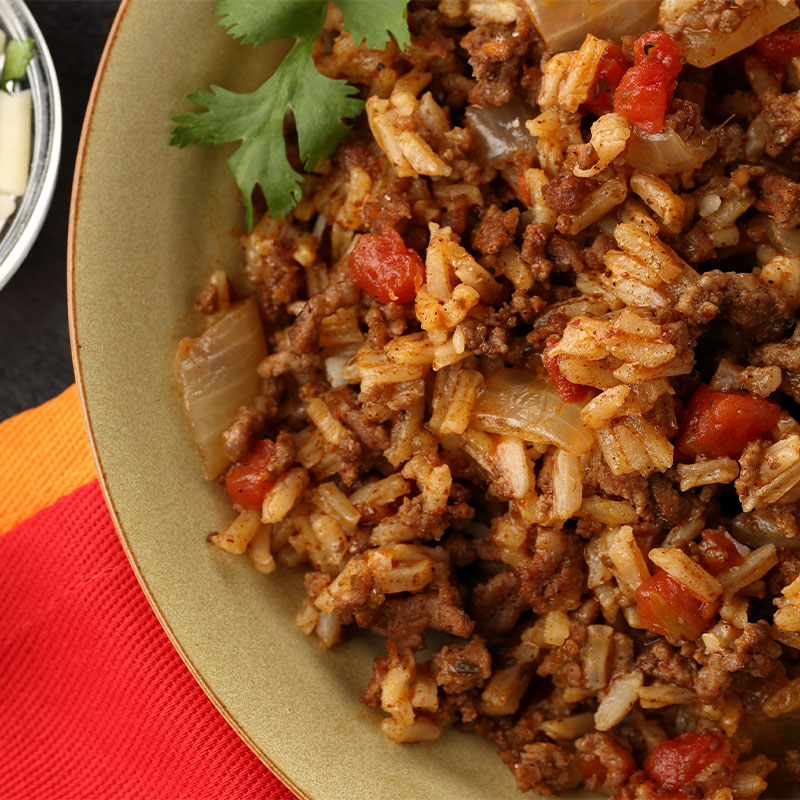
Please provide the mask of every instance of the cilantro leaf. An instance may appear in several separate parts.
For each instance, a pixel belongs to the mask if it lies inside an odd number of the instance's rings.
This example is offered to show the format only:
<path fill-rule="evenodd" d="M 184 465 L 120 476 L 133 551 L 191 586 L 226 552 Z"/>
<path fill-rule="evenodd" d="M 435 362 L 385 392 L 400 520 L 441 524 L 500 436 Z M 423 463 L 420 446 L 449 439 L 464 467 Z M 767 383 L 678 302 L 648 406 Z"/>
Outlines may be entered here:
<path fill-rule="evenodd" d="M 300 199 L 302 176 L 292 168 L 287 156 L 283 132 L 284 117 L 287 109 L 293 110 L 297 127 L 300 156 L 306 169 L 312 169 L 332 155 L 337 145 L 351 130 L 341 119 L 359 115 L 364 103 L 353 96 L 358 90 L 344 81 L 327 78 L 317 71 L 312 59 L 313 39 L 298 40 L 274 74 L 256 92 L 240 94 L 215 86 L 210 91 L 199 90 L 187 98 L 208 110 L 201 113 L 184 113 L 172 118 L 178 125 L 172 136 L 171 143 L 182 147 L 192 141 L 216 145 L 241 140 L 241 146 L 228 162 L 243 198 L 249 230 L 253 223 L 252 192 L 259 185 L 272 215 L 287 214 Z"/>
<path fill-rule="evenodd" d="M 321 30 L 325 20 L 326 0 L 282 0 L 220 0 L 216 5 L 216 11 L 220 17 L 219 24 L 227 29 L 234 38 L 241 38 L 242 44 L 261 44 L 271 40 L 299 38 L 315 38 Z"/>
<path fill-rule="evenodd" d="M 26 71 L 29 64 L 34 55 L 34 42 L 32 38 L 28 38 L 23 40 L 12 40 L 8 42 L 5 52 L 5 59 L 0 77 L 0 81 L 4 88 L 8 81 L 18 81 L 25 77 Z"/>
<path fill-rule="evenodd" d="M 313 60 L 314 44 L 324 25 L 328 0 L 219 0 L 216 5 L 220 25 L 243 44 L 258 45 L 272 40 L 294 38 L 295 43 L 274 74 L 256 92 L 236 93 L 218 86 L 198 90 L 186 97 L 205 111 L 178 114 L 172 118 L 176 125 L 169 143 L 182 147 L 196 140 L 203 145 L 218 145 L 240 141 L 240 146 L 227 162 L 242 195 L 249 230 L 253 224 L 252 194 L 256 187 L 261 187 L 271 215 L 288 214 L 300 199 L 303 176 L 294 169 L 288 159 L 283 130 L 287 111 L 293 111 L 300 155 L 305 170 L 313 170 L 333 154 L 339 142 L 349 134 L 351 128 L 345 121 L 361 113 L 365 104 L 356 96 L 359 90 L 345 81 L 328 78 L 317 70 Z M 384 47 L 392 34 L 402 48 L 411 41 L 405 14 L 408 0 L 337 0 L 342 12 L 344 29 L 350 31 L 356 44 L 366 40 L 369 47 Z"/>
<path fill-rule="evenodd" d="M 401 49 L 410 43 L 410 35 L 407 22 L 407 0 L 336 0 L 343 16 L 343 26 L 345 30 L 350 31 L 353 41 L 357 45 L 366 40 L 368 46 L 374 48 L 383 48 L 389 41 L 388 32 L 393 35 Z"/>

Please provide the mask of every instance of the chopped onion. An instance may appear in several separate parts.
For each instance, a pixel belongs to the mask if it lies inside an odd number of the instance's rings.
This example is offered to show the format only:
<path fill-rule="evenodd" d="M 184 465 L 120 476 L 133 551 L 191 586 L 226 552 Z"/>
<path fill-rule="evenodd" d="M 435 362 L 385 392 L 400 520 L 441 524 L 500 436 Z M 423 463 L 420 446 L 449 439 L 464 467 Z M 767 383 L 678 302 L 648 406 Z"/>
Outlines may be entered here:
<path fill-rule="evenodd" d="M 556 0 L 525 0 L 536 26 L 549 49 L 557 52 L 576 49 L 581 45 L 587 33 L 591 33 L 599 38 L 608 38 L 619 40 L 621 36 L 628 34 L 638 36 L 656 26 L 660 0 L 571 0 L 567 3 Z"/>
<path fill-rule="evenodd" d="M 544 442 L 555 445 L 564 450 L 578 455 L 587 451 L 592 446 L 593 436 L 580 420 L 581 404 L 569 404 L 561 401 L 549 380 L 520 369 L 502 368 L 494 373 L 484 385 L 475 407 L 474 417 L 480 429 L 490 432 L 517 436 L 528 442 Z"/>
<path fill-rule="evenodd" d="M 495 167 L 507 162 L 517 154 L 532 149 L 533 139 L 525 126 L 525 122 L 537 115 L 525 103 L 516 98 L 501 106 L 492 106 L 485 108 L 475 105 L 469 106 L 465 113 L 466 123 L 473 135 L 475 142 L 475 152 L 481 161 Z"/>
<path fill-rule="evenodd" d="M 27 185 L 30 166 L 32 111 L 31 91 L 26 89 L 10 93 L 0 90 L 0 192 L 18 196 L 24 194 Z"/>
<path fill-rule="evenodd" d="M 238 408 L 251 403 L 263 383 L 255 369 L 267 353 L 263 331 L 255 299 L 249 298 L 215 323 L 197 339 L 183 339 L 179 346 L 176 361 L 176 369 L 199 455 L 202 460 L 206 478 L 211 480 L 217 477 L 229 463 L 222 446 L 222 433 L 232 425 Z"/>
<path fill-rule="evenodd" d="M 800 10 L 793 1 L 785 4 L 777 0 L 767 0 L 765 6 L 751 11 L 733 31 L 694 29 L 680 26 L 679 21 L 686 8 L 686 2 L 663 2 L 659 15 L 659 25 L 668 33 L 675 37 L 684 53 L 687 62 L 693 66 L 704 68 L 717 63 L 733 54 L 743 50 L 798 16 Z"/>
<path fill-rule="evenodd" d="M 752 512 L 739 514 L 732 522 L 733 533 L 738 540 L 751 547 L 756 548 L 766 544 L 772 544 L 778 547 L 793 549 L 800 549 L 800 537 L 787 537 L 784 530 L 767 512 L 757 510 Z"/>
<path fill-rule="evenodd" d="M 718 143 L 716 137 L 710 132 L 705 132 L 687 141 L 674 129 L 669 127 L 656 134 L 649 134 L 632 126 L 625 157 L 628 164 L 636 169 L 658 175 L 675 173 L 689 169 L 698 168 L 715 153 Z"/>
<path fill-rule="evenodd" d="M 771 217 L 765 220 L 765 230 L 767 237 L 772 245 L 778 250 L 781 255 L 800 256 L 800 231 L 796 228 L 783 228 L 777 225 Z"/>

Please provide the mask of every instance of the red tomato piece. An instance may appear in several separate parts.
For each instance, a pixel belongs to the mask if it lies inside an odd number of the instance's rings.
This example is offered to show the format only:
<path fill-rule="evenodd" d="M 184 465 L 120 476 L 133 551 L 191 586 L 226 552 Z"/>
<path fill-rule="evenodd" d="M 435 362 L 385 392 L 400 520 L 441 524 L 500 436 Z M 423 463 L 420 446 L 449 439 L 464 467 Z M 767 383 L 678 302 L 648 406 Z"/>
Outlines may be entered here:
<path fill-rule="evenodd" d="M 383 303 L 406 303 L 414 299 L 417 291 L 424 281 L 424 266 L 420 257 L 413 249 L 406 246 L 401 236 L 391 227 L 379 234 L 366 234 L 361 237 L 351 252 L 349 259 L 350 271 L 357 285 Z"/>
<path fill-rule="evenodd" d="M 613 111 L 613 99 L 609 90 L 616 89 L 622 77 L 630 65 L 619 45 L 612 42 L 605 49 L 598 64 L 595 83 L 590 93 L 592 99 L 584 103 L 584 107 L 593 114 L 600 115 Z"/>
<path fill-rule="evenodd" d="M 616 91 L 615 98 L 615 111 L 625 117 L 631 123 L 648 133 L 657 133 L 663 129 L 666 111 L 674 90 L 675 81 L 658 61 L 652 60 L 633 67 L 625 73 Z"/>
<path fill-rule="evenodd" d="M 225 489 L 232 501 L 247 509 L 259 508 L 262 504 L 265 495 L 274 482 L 273 475 L 269 467 L 270 462 L 274 456 L 275 444 L 271 440 L 267 439 L 257 442 L 245 458 L 233 465 L 225 476 Z"/>
<path fill-rule="evenodd" d="M 754 48 L 763 56 L 769 59 L 778 59 L 782 61 L 786 61 L 794 57 L 800 56 L 800 32 L 796 31 L 783 31 L 779 30 L 761 39 L 755 43 Z"/>
<path fill-rule="evenodd" d="M 743 560 L 731 538 L 724 531 L 717 529 L 709 529 L 702 532 L 699 550 L 703 568 L 715 576 L 727 568 L 740 565 Z"/>
<path fill-rule="evenodd" d="M 634 44 L 634 58 L 636 66 L 655 61 L 662 65 L 665 75 L 672 79 L 676 79 L 682 67 L 682 53 L 676 41 L 668 34 L 662 31 L 650 31 L 641 36 Z"/>
<path fill-rule="evenodd" d="M 610 92 L 604 91 L 597 94 L 594 99 L 586 102 L 581 107 L 598 116 L 608 113 L 614 110 L 614 99 Z"/>
<path fill-rule="evenodd" d="M 682 55 L 678 44 L 667 34 L 661 31 L 651 31 L 638 38 L 634 45 L 635 65 L 622 76 L 615 97 L 615 111 L 626 117 L 629 122 L 649 133 L 657 133 L 663 129 L 667 109 L 675 88 L 675 81 L 681 69 Z"/>
<path fill-rule="evenodd" d="M 680 790 L 699 775 L 707 767 L 716 761 L 725 761 L 733 768 L 733 763 L 728 751 L 723 735 L 718 731 L 703 733 L 687 733 L 665 742 L 653 749 L 643 763 L 648 776 L 665 789 L 672 791 Z"/>
<path fill-rule="evenodd" d="M 640 584 L 636 596 L 636 603 L 641 621 L 645 628 L 655 633 L 675 639 L 695 640 L 704 632 L 717 612 L 718 605 L 704 602 L 663 570 L 658 570 L 654 575 Z"/>
<path fill-rule="evenodd" d="M 714 391 L 706 384 L 697 389 L 690 399 L 686 415 L 676 442 L 677 453 L 685 459 L 701 456 L 738 458 L 748 443 L 771 430 L 778 421 L 781 409 L 777 403 L 742 392 L 728 392 Z"/>
<path fill-rule="evenodd" d="M 555 389 L 560 398 L 565 402 L 581 402 L 587 399 L 592 393 L 592 387 L 573 383 L 566 378 L 560 371 L 558 364 L 562 356 L 558 355 L 554 357 L 548 356 L 549 352 L 559 340 L 557 336 L 549 336 L 546 341 L 544 353 L 542 357 L 544 366 L 548 373 Z"/>

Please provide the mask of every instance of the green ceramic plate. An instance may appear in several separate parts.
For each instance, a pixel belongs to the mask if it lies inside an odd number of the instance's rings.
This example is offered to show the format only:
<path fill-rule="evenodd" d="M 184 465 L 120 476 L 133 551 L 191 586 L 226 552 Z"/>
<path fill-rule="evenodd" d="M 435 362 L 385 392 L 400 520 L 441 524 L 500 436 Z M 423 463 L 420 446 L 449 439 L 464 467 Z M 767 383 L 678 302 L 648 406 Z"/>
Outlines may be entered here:
<path fill-rule="evenodd" d="M 105 494 L 125 548 L 147 596 L 179 652 L 220 711 L 254 751 L 302 797 L 318 800 L 459 798 L 463 800 L 518 798 L 512 779 L 490 743 L 451 730 L 433 745 L 401 746 L 384 739 L 377 728 L 383 715 L 361 706 L 357 698 L 370 679 L 372 658 L 381 652 L 380 642 L 370 638 L 350 642 L 326 654 L 297 630 L 292 620 L 302 597 L 301 575 L 278 573 L 265 577 L 252 569 L 247 558 L 228 555 L 205 542 L 206 533 L 225 524 L 232 515 L 219 487 L 204 482 L 173 377 L 172 362 L 178 337 L 198 333 L 191 305 L 209 273 L 216 268 L 238 270 L 237 232 L 242 224 L 241 209 L 221 152 L 193 146 L 181 151 L 168 146 L 171 115 L 189 106 L 183 98 L 188 90 L 213 83 L 247 91 L 256 87 L 282 54 L 282 47 L 242 48 L 218 27 L 209 0 L 129 0 L 120 10 L 94 89 L 75 178 L 70 248 L 70 309 L 76 371 Z"/>

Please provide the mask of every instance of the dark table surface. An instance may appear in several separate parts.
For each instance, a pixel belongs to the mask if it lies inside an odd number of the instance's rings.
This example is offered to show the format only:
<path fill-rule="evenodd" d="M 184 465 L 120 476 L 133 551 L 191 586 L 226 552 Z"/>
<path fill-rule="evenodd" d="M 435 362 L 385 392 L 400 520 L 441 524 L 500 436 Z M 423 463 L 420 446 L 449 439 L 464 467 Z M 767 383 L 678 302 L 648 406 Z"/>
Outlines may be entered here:
<path fill-rule="evenodd" d="M 57 70 L 63 109 L 63 140 L 58 178 L 53 201 L 41 233 L 25 261 L 0 294 L 0 420 L 43 402 L 59 393 L 74 381 L 67 320 L 66 278 L 67 231 L 73 172 L 83 120 L 93 80 L 105 42 L 120 0 L 28 0 L 27 4 L 44 34 Z"/>

